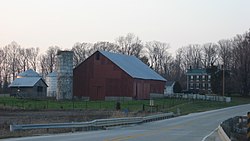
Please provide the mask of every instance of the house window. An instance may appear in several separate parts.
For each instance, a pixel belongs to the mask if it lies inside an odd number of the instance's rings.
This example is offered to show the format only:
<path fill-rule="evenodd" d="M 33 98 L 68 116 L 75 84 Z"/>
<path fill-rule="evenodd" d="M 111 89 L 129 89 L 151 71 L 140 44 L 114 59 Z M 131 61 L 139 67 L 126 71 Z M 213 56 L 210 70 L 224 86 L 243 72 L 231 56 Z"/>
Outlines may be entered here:
<path fill-rule="evenodd" d="M 199 89 L 199 83 L 196 83 L 196 89 Z"/>
<path fill-rule="evenodd" d="M 208 84 L 208 88 L 211 88 L 211 84 L 209 82 Z"/>
<path fill-rule="evenodd" d="M 190 89 L 193 89 L 193 83 L 190 83 Z"/>
<path fill-rule="evenodd" d="M 202 81 L 202 76 L 200 74 L 199 79 L 199 81 Z"/>
<path fill-rule="evenodd" d="M 190 76 L 191 80 L 193 80 L 193 76 L 192 75 Z"/>
<path fill-rule="evenodd" d="M 206 91 L 208 88 L 208 84 L 206 82 L 205 87 Z"/>
<path fill-rule="evenodd" d="M 37 92 L 43 92 L 43 87 L 39 86 L 37 88 Z"/>
<path fill-rule="evenodd" d="M 202 89 L 202 84 L 200 82 L 199 87 L 199 89 Z"/>
<path fill-rule="evenodd" d="M 205 75 L 202 75 L 202 80 L 205 81 Z"/>
<path fill-rule="evenodd" d="M 208 75 L 208 81 L 210 81 L 211 77 L 211 75 Z"/>

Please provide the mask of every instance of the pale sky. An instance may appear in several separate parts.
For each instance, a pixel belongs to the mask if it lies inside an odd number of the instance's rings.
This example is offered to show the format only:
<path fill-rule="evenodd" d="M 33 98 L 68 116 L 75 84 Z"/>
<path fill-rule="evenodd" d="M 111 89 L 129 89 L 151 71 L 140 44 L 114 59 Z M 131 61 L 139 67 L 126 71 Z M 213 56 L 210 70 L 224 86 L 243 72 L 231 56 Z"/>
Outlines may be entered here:
<path fill-rule="evenodd" d="M 38 47 L 42 50 L 46 50 L 49 46 L 56 45 L 64 49 L 71 48 L 77 42 L 87 42 L 94 43 L 98 41 L 107 41 L 112 42 L 119 36 L 129 33 L 133 33 L 138 36 L 144 42 L 156 40 L 159 41 L 169 43 L 173 50 L 189 44 L 201 44 L 211 42 L 216 42 L 221 39 L 233 38 L 237 34 L 241 34 L 250 29 L 250 0 L 0 0 L 0 48 L 14 41 L 18 43 L 23 47 Z"/>

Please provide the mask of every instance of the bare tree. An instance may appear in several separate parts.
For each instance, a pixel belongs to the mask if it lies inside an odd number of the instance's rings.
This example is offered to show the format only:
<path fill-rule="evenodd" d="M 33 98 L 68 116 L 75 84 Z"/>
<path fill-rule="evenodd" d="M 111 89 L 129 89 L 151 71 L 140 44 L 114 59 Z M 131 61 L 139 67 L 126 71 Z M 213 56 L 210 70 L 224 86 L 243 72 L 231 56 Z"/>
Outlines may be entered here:
<path fill-rule="evenodd" d="M 88 43 L 80 43 L 78 42 L 77 44 L 76 42 L 72 48 L 73 53 L 74 52 L 73 60 L 74 64 L 74 66 L 76 66 L 80 64 L 82 62 L 90 55 L 90 51 L 92 47 L 92 44 Z"/>
<path fill-rule="evenodd" d="M 39 48 L 33 48 L 33 47 L 28 49 L 27 48 L 26 53 L 31 55 L 28 56 L 28 61 L 32 69 L 35 71 L 37 70 L 37 57 L 39 52 Z"/>
<path fill-rule="evenodd" d="M 29 64 L 28 59 L 31 54 L 28 54 L 27 49 L 21 48 L 20 47 L 19 52 L 20 56 L 18 60 L 20 61 L 18 61 L 20 65 L 20 69 L 22 69 L 19 71 L 27 71 L 25 70 L 29 69 Z"/>
<path fill-rule="evenodd" d="M 125 36 L 121 36 L 116 39 L 116 43 L 119 47 L 118 51 L 124 54 L 129 55 L 133 55 L 139 58 L 140 56 L 141 51 L 143 47 L 142 42 L 139 38 L 140 37 L 138 37 L 131 33 L 129 33 Z"/>
<path fill-rule="evenodd" d="M 44 78 L 49 72 L 48 71 L 48 67 L 46 55 L 42 55 L 38 57 L 40 67 L 40 71 L 42 74 Z"/>
<path fill-rule="evenodd" d="M 162 75 L 169 80 L 174 80 L 176 76 L 175 77 L 174 62 L 174 58 L 168 53 L 166 53 L 162 59 L 163 60 L 162 64 L 163 62 L 163 70 Z"/>
<path fill-rule="evenodd" d="M 183 62 L 182 62 L 186 69 L 187 68 L 191 66 L 194 68 L 201 68 L 201 64 L 202 64 L 201 60 L 202 58 L 201 49 L 200 45 L 196 44 L 191 44 L 191 45 L 184 47 L 182 47 L 183 58 Z"/>
<path fill-rule="evenodd" d="M 91 48 L 91 52 L 93 52 L 93 53 L 98 50 L 106 51 L 111 52 L 118 52 L 118 50 L 119 46 L 113 43 L 107 42 L 98 42 L 94 44 L 92 50 Z"/>
<path fill-rule="evenodd" d="M 46 54 L 40 56 L 39 58 L 40 66 L 43 76 L 47 75 L 49 73 L 53 72 L 55 69 L 56 59 L 56 55 L 58 51 L 60 48 L 57 46 L 51 46 L 51 48 L 50 46 L 46 52 Z"/>
<path fill-rule="evenodd" d="M 19 50 L 20 52 L 20 45 L 13 41 L 14 42 L 12 42 L 5 47 L 6 52 L 7 54 L 6 58 L 8 63 L 9 63 L 10 69 L 12 75 L 12 79 L 13 81 L 16 77 L 17 73 L 18 73 L 20 68 L 20 64 L 18 63 L 20 55 Z"/>
<path fill-rule="evenodd" d="M 206 43 L 208 44 L 204 44 L 202 48 L 202 51 L 203 55 L 202 60 L 203 68 L 207 68 L 211 66 L 212 65 L 214 65 L 218 58 L 218 45 L 217 45 L 213 43 Z"/>
<path fill-rule="evenodd" d="M 250 51 L 250 31 L 247 32 L 247 33 L 243 35 L 244 36 L 239 35 L 236 37 L 234 39 L 235 44 L 234 49 L 233 51 L 235 55 L 234 55 L 236 63 L 235 71 L 235 75 L 237 76 L 238 81 L 240 84 L 240 90 L 243 96 L 247 96 L 249 94 L 250 90 L 250 55 L 249 57 Z"/>
<path fill-rule="evenodd" d="M 4 57 L 4 52 L 2 48 L 0 48 L 0 90 L 2 88 L 3 82 L 3 63 L 5 58 Z"/>
<path fill-rule="evenodd" d="M 2 62 L 2 66 L 1 64 L 3 73 L 3 78 L 4 80 L 2 81 L 7 82 L 9 80 L 8 77 L 8 75 L 9 77 L 11 72 L 9 60 L 10 57 L 8 57 L 8 46 L 5 46 L 5 48 L 4 46 L 2 50 L 3 52 L 2 56 L 3 54 L 2 58 L 3 58 Z"/>
<path fill-rule="evenodd" d="M 230 70 L 232 67 L 232 58 L 233 44 L 232 40 L 221 40 L 218 42 L 219 48 L 219 54 L 218 54 L 220 61 L 224 66 L 225 69 Z"/>
<path fill-rule="evenodd" d="M 147 50 L 148 48 L 148 53 L 150 61 L 151 67 L 156 71 L 160 73 L 164 73 L 164 65 L 169 58 L 169 54 L 167 53 L 167 49 L 169 49 L 169 44 L 160 42 L 158 41 L 150 41 L 152 42 L 147 42 L 146 45 Z"/>

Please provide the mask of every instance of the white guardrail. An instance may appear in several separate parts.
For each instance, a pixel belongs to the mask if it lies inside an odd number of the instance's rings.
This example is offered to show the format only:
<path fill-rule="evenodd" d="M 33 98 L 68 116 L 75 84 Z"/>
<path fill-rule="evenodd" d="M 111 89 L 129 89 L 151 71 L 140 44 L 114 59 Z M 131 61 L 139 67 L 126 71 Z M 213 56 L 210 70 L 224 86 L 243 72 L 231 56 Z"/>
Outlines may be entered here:
<path fill-rule="evenodd" d="M 143 117 L 135 117 L 121 118 L 103 119 L 99 119 L 88 122 L 81 122 L 63 123 L 57 123 L 39 124 L 28 124 L 14 125 L 16 124 L 10 125 L 10 131 L 12 132 L 21 130 L 40 129 L 46 129 L 65 128 L 103 128 L 113 126 L 125 125 L 130 124 L 136 124 L 148 122 L 152 121 L 165 119 L 170 118 L 174 116 L 173 112 L 169 112 L 171 113 L 167 113 L 154 115 Z"/>

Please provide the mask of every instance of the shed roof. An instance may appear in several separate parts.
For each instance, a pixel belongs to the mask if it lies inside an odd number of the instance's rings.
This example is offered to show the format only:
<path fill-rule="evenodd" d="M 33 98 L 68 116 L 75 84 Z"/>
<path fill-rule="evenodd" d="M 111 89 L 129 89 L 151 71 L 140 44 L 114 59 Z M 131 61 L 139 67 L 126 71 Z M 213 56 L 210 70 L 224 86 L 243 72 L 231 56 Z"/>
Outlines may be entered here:
<path fill-rule="evenodd" d="M 40 77 L 40 75 L 38 73 L 31 69 L 29 69 L 23 72 L 18 74 L 17 76 L 24 77 Z"/>
<path fill-rule="evenodd" d="M 122 54 L 113 53 L 104 51 L 98 51 L 106 57 L 123 70 L 132 77 L 135 78 L 151 80 L 155 80 L 166 81 L 166 79 L 165 79 L 153 70 L 150 68 L 145 64 L 137 58 L 134 56 L 130 56 Z"/>
<path fill-rule="evenodd" d="M 43 80 L 41 77 L 25 77 L 21 78 L 17 78 L 8 86 L 11 87 L 32 87 L 40 80 L 41 80 L 47 85 Z"/>

